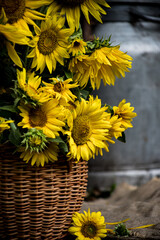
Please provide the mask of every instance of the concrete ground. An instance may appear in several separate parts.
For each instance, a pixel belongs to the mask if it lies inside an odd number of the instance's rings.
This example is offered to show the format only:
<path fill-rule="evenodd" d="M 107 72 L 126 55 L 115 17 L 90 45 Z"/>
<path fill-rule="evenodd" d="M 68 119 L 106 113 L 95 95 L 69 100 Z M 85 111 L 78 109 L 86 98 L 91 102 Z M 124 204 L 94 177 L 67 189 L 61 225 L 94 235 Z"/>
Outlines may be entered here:
<path fill-rule="evenodd" d="M 95 212 L 100 211 L 105 218 L 105 222 L 115 222 L 130 218 L 126 223 L 127 228 L 141 226 L 149 224 L 154 224 L 156 225 L 148 228 L 132 230 L 131 236 L 127 237 L 120 237 L 112 236 L 108 235 L 105 239 L 107 240 L 112 239 L 117 239 L 134 240 L 143 239 L 147 240 L 160 239 L 160 178 L 155 178 L 147 183 L 139 187 L 132 186 L 125 183 L 119 185 L 109 198 L 100 198 L 93 201 L 85 201 L 82 207 L 81 212 L 86 211 L 90 208 L 91 212 Z M 70 240 L 75 239 L 70 236 L 65 240 Z M 108 225 L 107 228 L 113 227 Z"/>

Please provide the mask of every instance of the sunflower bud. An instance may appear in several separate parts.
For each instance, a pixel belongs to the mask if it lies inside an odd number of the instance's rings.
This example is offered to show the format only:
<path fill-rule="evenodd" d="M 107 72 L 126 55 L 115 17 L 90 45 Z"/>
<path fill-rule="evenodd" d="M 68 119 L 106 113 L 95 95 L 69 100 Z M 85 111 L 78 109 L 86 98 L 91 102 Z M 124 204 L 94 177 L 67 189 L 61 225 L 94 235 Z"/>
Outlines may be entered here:
<path fill-rule="evenodd" d="M 22 145 L 25 145 L 26 151 L 28 148 L 31 152 L 33 151 L 40 152 L 46 147 L 46 143 L 48 142 L 46 138 L 45 134 L 43 134 L 42 130 L 38 130 L 34 128 L 30 129 L 29 128 L 28 132 L 23 135 Z"/>

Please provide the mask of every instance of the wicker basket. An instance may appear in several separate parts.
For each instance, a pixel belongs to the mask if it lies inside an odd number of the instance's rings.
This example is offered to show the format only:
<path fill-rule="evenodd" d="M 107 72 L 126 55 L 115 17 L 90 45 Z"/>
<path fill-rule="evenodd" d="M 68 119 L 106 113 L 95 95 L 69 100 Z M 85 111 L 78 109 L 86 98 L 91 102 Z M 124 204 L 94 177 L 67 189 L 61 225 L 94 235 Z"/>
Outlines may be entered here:
<path fill-rule="evenodd" d="M 20 240 L 24 239 L 29 240 L 33 239 L 38 240 L 46 239 L 47 240 L 54 240 L 63 239 L 67 234 L 68 227 L 70 226 L 72 214 L 76 211 L 80 210 L 86 192 L 88 171 L 87 162 L 83 161 L 72 165 L 70 170 L 66 161 L 62 159 L 53 164 L 49 164 L 45 167 L 31 167 L 19 159 L 18 153 L 13 155 L 13 149 L 9 147 L 1 147 L 0 160 L 0 239 Z"/>

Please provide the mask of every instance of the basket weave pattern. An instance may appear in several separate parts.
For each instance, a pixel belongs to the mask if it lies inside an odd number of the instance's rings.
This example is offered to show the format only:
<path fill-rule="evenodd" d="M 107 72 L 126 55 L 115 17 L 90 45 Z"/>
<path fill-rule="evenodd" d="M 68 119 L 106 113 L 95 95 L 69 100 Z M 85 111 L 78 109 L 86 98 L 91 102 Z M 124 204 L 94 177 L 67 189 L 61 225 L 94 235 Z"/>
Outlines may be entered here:
<path fill-rule="evenodd" d="M 24 239 L 28 240 L 32 239 L 39 240 L 43 239 L 50 240 L 50 239 L 54 240 L 63 239 L 67 234 L 67 230 L 71 223 L 71 218 L 73 213 L 80 210 L 85 194 L 87 185 L 88 169 L 87 162 L 74 163 L 71 169 L 69 171 L 66 161 L 62 160 L 55 163 L 49 164 L 45 167 L 30 167 L 25 163 L 15 154 L 13 155 L 13 149 L 1 147 L 0 162 L 0 239 L 20 240 Z"/>

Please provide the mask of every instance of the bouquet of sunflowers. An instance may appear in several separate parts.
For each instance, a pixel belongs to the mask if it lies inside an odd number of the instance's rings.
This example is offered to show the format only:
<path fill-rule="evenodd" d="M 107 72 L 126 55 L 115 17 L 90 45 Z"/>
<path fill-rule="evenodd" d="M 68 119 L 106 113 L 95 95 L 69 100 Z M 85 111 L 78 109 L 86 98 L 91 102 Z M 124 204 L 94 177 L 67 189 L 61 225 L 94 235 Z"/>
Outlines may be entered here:
<path fill-rule="evenodd" d="M 103 149 L 109 151 L 109 143 L 115 143 L 114 138 L 123 141 L 125 136 L 124 131 L 128 128 L 132 127 L 131 121 L 136 115 L 132 106 L 123 99 L 118 106 L 110 106 L 106 103 L 102 104 L 100 99 L 91 95 L 93 90 L 99 89 L 102 81 L 104 85 L 114 85 L 116 77 L 120 78 L 125 76 L 125 72 L 128 72 L 131 67 L 132 59 L 130 56 L 120 50 L 120 46 L 112 46 L 110 38 L 106 39 L 100 39 L 95 37 L 94 40 L 85 41 L 83 37 L 83 32 L 80 20 L 83 14 L 88 23 L 90 23 L 90 14 L 98 21 L 102 23 L 101 14 L 106 14 L 106 10 L 110 6 L 103 0 L 0 0 L 0 141 L 1 145 L 9 142 L 14 145 L 20 154 L 20 158 L 29 164 L 37 166 L 43 166 L 47 163 L 57 161 L 59 156 L 65 156 L 68 160 L 73 159 L 77 162 L 82 159 L 87 161 L 99 154 L 103 155 Z"/>

